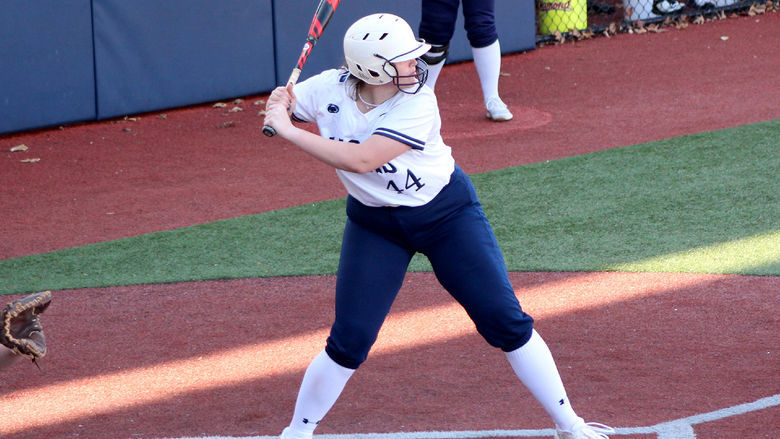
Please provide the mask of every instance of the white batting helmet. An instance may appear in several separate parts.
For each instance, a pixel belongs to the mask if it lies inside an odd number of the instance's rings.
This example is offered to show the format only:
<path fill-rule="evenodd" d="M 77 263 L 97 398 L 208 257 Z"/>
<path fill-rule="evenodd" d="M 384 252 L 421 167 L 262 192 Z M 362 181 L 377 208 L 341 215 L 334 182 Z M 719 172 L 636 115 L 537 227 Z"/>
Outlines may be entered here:
<path fill-rule="evenodd" d="M 397 85 L 398 74 L 392 63 L 406 61 L 417 58 L 428 52 L 431 46 L 421 39 L 416 38 L 411 28 L 406 21 L 395 15 L 387 13 L 378 13 L 361 18 L 349 27 L 344 38 L 344 53 L 348 69 L 351 74 L 369 84 L 376 85 L 385 84 L 395 80 Z M 428 73 L 424 71 L 416 75 L 419 82 L 423 83 Z"/>

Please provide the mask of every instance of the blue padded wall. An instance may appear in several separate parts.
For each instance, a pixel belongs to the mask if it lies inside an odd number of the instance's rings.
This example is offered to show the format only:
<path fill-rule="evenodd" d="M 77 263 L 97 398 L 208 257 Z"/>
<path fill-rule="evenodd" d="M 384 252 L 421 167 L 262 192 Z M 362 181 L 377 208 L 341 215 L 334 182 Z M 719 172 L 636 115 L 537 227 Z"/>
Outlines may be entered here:
<path fill-rule="evenodd" d="M 379 2 L 365 1 L 357 2 L 341 1 L 334 15 L 320 40 L 310 56 L 301 76 L 301 81 L 327 68 L 340 67 L 343 63 L 343 53 L 342 44 L 343 36 L 349 26 L 360 17 L 379 12 L 389 12 L 403 17 L 417 34 L 421 13 L 420 0 L 397 0 L 390 2 Z M 292 1 L 276 0 L 275 4 L 274 17 L 276 25 L 277 83 L 284 83 L 295 65 L 304 43 L 309 26 L 319 0 L 302 0 Z M 535 48 L 535 12 L 533 0 L 496 0 L 496 20 L 502 53 L 514 53 Z M 471 60 L 472 54 L 463 25 L 462 11 L 460 12 L 455 32 L 450 44 L 450 53 L 447 63 Z"/>
<path fill-rule="evenodd" d="M 0 133 L 93 119 L 96 115 L 94 95 L 94 75 L 90 0 L 59 0 L 55 2 L 36 0 L 3 2 L 0 14 Z"/>
<path fill-rule="evenodd" d="M 62 0 L 56 1 L 28 0 L 4 2 L 0 16 L 0 134 L 67 123 L 109 118 L 268 92 L 287 79 L 299 55 L 318 0 Z M 420 17 L 420 0 L 397 0 L 390 2 L 342 1 L 304 70 L 301 79 L 343 63 L 342 38 L 348 26 L 362 16 L 377 12 L 390 12 L 404 17 L 416 32 Z M 503 54 L 535 48 L 534 4 L 532 0 L 496 0 L 497 25 Z M 470 60 L 472 56 L 459 16 L 447 63 Z"/>
<path fill-rule="evenodd" d="M 273 49 L 273 30 L 271 0 L 93 0 L 98 118 L 107 118 L 259 93 L 272 89 L 275 83 Z"/>

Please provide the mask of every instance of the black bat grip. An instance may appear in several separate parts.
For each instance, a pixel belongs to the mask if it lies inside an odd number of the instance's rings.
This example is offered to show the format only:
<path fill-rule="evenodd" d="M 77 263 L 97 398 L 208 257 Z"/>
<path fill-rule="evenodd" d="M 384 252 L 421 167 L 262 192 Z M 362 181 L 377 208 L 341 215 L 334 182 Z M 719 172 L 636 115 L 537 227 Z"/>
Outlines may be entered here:
<path fill-rule="evenodd" d="M 263 134 L 267 136 L 268 137 L 272 137 L 276 135 L 277 134 L 275 129 L 273 127 L 269 126 L 263 126 L 262 130 Z"/>

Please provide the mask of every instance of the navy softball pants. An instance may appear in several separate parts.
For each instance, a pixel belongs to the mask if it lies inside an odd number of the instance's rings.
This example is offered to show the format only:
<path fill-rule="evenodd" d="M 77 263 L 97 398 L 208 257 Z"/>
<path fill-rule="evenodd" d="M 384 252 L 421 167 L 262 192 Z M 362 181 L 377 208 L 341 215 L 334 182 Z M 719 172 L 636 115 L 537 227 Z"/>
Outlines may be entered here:
<path fill-rule="evenodd" d="M 449 183 L 429 204 L 418 207 L 368 207 L 349 196 L 347 202 L 347 219 L 342 246 L 335 297 L 335 318 L 325 350 L 336 363 L 355 370 L 366 358 L 401 286 L 412 257 L 417 251 L 427 256 L 440 283 L 464 308 L 479 332 L 489 344 L 508 352 L 525 344 L 531 336 L 533 319 L 522 310 L 511 285 L 500 249 L 468 176 L 457 165 Z"/>
<path fill-rule="evenodd" d="M 421 19 L 419 30 L 419 37 L 424 39 L 429 43 L 437 45 L 448 45 L 454 33 L 459 5 L 461 2 L 463 7 L 464 25 L 470 45 L 475 48 L 487 47 L 498 39 L 494 16 L 495 0 L 422 0 Z"/>

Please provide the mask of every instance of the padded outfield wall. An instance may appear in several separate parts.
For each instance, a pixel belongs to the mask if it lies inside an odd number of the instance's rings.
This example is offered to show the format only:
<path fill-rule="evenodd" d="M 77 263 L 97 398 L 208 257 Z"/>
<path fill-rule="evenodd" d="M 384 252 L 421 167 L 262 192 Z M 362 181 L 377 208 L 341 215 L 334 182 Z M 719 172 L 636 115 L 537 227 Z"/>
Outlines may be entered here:
<path fill-rule="evenodd" d="M 111 118 L 268 92 L 277 84 L 286 80 L 299 54 L 318 0 L 89 0 L 27 1 L 5 1 L 0 17 L 0 134 L 71 123 Z M 390 2 L 341 2 L 325 33 L 310 58 L 302 77 L 342 64 L 341 39 L 349 24 L 361 16 L 376 12 L 389 12 L 404 16 L 416 30 L 420 15 L 420 0 L 397 0 Z M 533 49 L 535 45 L 534 5 L 532 0 L 496 0 L 497 21 L 503 52 L 510 53 Z M 460 17 L 451 46 L 449 62 L 471 60 L 471 54 Z"/>

